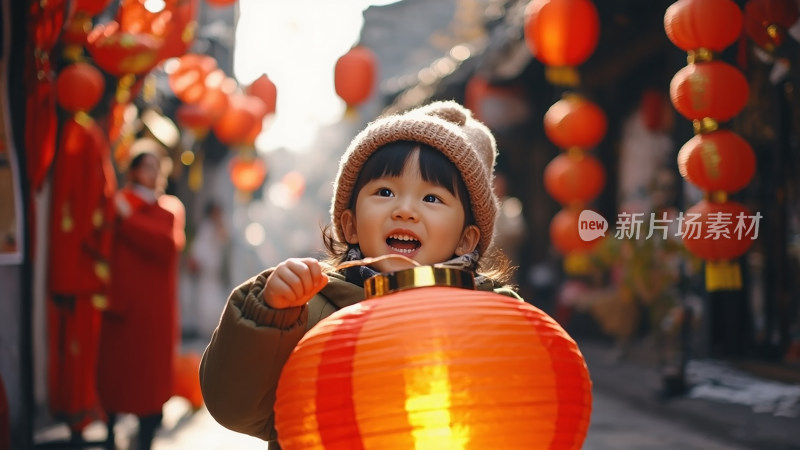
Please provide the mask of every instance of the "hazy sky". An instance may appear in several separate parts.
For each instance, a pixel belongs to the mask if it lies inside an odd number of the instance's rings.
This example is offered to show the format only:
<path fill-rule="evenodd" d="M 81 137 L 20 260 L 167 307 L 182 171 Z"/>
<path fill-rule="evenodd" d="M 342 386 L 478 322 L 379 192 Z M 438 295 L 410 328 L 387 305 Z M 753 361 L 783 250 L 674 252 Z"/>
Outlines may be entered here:
<path fill-rule="evenodd" d="M 338 1 L 298 0 L 291 2 L 280 0 L 239 0 L 240 15 L 236 32 L 236 44 L 234 56 L 234 74 L 241 85 L 245 86 L 264 73 L 275 83 L 277 90 L 276 113 L 255 144 L 262 151 L 269 151 L 283 146 L 291 150 L 304 150 L 311 142 L 318 127 L 335 122 L 341 118 L 345 109 L 344 103 L 334 92 L 333 68 L 336 60 L 357 42 L 363 22 L 362 12 L 367 6 L 393 3 L 398 0 L 346 0 Z"/>

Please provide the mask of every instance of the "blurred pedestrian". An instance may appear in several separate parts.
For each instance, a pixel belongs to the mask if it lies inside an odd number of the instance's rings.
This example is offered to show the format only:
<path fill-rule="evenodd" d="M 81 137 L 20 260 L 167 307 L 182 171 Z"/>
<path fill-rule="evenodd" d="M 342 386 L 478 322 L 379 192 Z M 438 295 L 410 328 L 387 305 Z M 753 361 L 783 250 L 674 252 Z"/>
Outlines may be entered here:
<path fill-rule="evenodd" d="M 204 216 L 199 224 L 194 238 L 191 243 L 188 256 L 187 265 L 189 271 L 192 276 L 191 294 L 187 300 L 188 308 L 187 312 L 191 314 L 191 325 L 202 339 L 208 340 L 216 327 L 228 293 L 225 287 L 229 238 L 227 228 L 224 221 L 222 209 L 218 203 L 212 201 L 206 207 Z"/>
<path fill-rule="evenodd" d="M 174 196 L 163 194 L 166 178 L 162 170 L 161 155 L 154 144 L 132 158 L 127 173 L 127 185 L 116 194 L 115 201 L 118 218 L 115 224 L 111 263 L 111 293 L 102 317 L 98 369 L 98 391 L 102 405 L 108 416 L 108 448 L 115 448 L 114 426 L 119 413 L 135 414 L 139 418 L 138 450 L 150 449 L 153 437 L 161 422 L 163 405 L 173 394 L 173 363 L 179 340 L 177 277 L 179 254 L 185 242 L 184 230 L 185 214 L 182 203 Z"/>

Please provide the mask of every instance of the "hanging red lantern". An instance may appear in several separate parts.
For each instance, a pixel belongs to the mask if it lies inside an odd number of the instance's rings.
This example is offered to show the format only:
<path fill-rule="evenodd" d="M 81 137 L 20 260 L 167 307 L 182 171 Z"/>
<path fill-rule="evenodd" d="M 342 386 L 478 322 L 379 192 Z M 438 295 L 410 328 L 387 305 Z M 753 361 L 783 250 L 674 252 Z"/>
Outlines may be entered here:
<path fill-rule="evenodd" d="M 544 127 L 547 137 L 560 148 L 565 149 L 572 147 L 579 147 L 583 149 L 590 149 L 597 145 L 605 135 L 607 127 L 607 119 L 603 109 L 579 94 L 569 93 L 552 105 L 544 115 Z"/>
<path fill-rule="evenodd" d="M 545 168 L 543 180 L 546 191 L 563 206 L 575 202 L 586 203 L 594 199 L 603 189 L 605 182 L 605 171 L 601 163 L 593 156 L 579 152 L 561 153 L 550 161 Z"/>
<path fill-rule="evenodd" d="M 564 208 L 557 212 L 551 220 L 549 228 L 549 233 L 551 241 L 556 250 L 562 254 L 567 255 L 574 252 L 582 252 L 587 251 L 593 248 L 599 240 L 585 241 L 580 237 L 579 230 L 579 226 L 580 208 L 575 206 Z"/>
<path fill-rule="evenodd" d="M 721 61 L 710 61 L 687 65 L 676 73 L 670 82 L 670 97 L 673 104 L 679 113 L 689 120 L 698 120 L 709 118 L 719 121 L 727 121 L 740 112 L 747 103 L 749 94 L 749 85 L 743 74 L 733 66 Z"/>
<path fill-rule="evenodd" d="M 364 45 L 357 45 L 337 59 L 334 69 L 334 82 L 336 94 L 350 107 L 363 103 L 371 96 L 376 78 L 376 57 L 373 51 Z"/>
<path fill-rule="evenodd" d="M 140 75 L 148 72 L 158 63 L 157 55 L 163 41 L 145 33 L 132 33 L 122 30 L 118 22 L 113 21 L 96 25 L 87 38 L 87 47 L 95 62 L 101 69 L 116 77 L 122 77 L 126 75 Z"/>
<path fill-rule="evenodd" d="M 687 210 L 685 214 L 681 229 L 683 243 L 688 250 L 695 255 L 705 260 L 730 260 L 740 257 L 749 249 L 757 235 L 758 230 L 755 226 L 754 217 L 746 207 L 738 202 L 728 201 L 719 203 L 703 200 Z"/>
<path fill-rule="evenodd" d="M 679 170 L 681 175 L 696 186 L 706 191 L 716 191 L 735 192 L 740 190 L 748 184 L 754 175 L 756 160 L 754 152 L 748 142 L 729 130 L 718 130 L 710 133 L 698 134 L 684 144 L 677 157 Z"/>
<path fill-rule="evenodd" d="M 798 5 L 795 0 L 750 0 L 745 4 L 744 13 L 744 29 L 749 38 L 753 40 L 757 45 L 771 52 L 781 45 L 786 38 L 787 30 L 797 21 L 800 16 Z"/>
<path fill-rule="evenodd" d="M 167 31 L 172 15 L 167 3 L 164 3 L 162 9 L 155 11 L 148 9 L 143 1 L 139 0 L 121 0 L 117 11 L 116 20 L 120 27 L 120 30 L 134 34 L 145 34 L 162 39 Z"/>
<path fill-rule="evenodd" d="M 232 183 L 236 189 L 245 192 L 253 192 L 263 184 L 267 171 L 266 163 L 260 158 L 254 155 L 244 156 L 234 155 L 229 165 L 229 170 Z"/>
<path fill-rule="evenodd" d="M 737 4 L 731 0 L 678 0 L 667 8 L 664 17 L 664 28 L 670 41 L 679 48 L 687 52 L 702 49 L 706 49 L 713 52 L 720 52 L 737 40 L 742 30 L 742 13 Z"/>
<path fill-rule="evenodd" d="M 181 104 L 176 110 L 175 114 L 176 120 L 181 127 L 189 129 L 193 131 L 196 137 L 201 138 L 205 136 L 214 122 L 215 114 L 207 108 L 199 104 Z"/>
<path fill-rule="evenodd" d="M 181 56 L 187 52 L 196 38 L 198 4 L 200 0 L 174 0 L 171 7 L 171 17 L 169 21 L 169 27 L 166 33 L 163 37 L 164 42 L 158 54 L 157 60 L 163 61 L 169 58 Z"/>
<path fill-rule="evenodd" d="M 529 303 L 490 292 L 442 286 L 428 286 L 391 293 L 341 309 L 312 327 L 296 346 L 285 365 L 278 384 L 275 408 L 275 425 L 281 447 L 286 450 L 335 448 L 434 449 L 459 448 L 549 448 L 580 449 L 589 426 L 592 398 L 591 379 L 577 344 L 551 317 Z"/>
<path fill-rule="evenodd" d="M 206 89 L 205 84 L 207 76 L 218 68 L 217 61 L 210 56 L 192 53 L 188 53 L 178 58 L 174 64 L 167 65 L 165 68 L 168 78 L 168 83 L 175 96 L 184 103 L 193 103 L 199 101 L 203 96 Z"/>
<path fill-rule="evenodd" d="M 80 62 L 69 65 L 60 71 L 56 81 L 56 91 L 59 104 L 66 110 L 70 112 L 89 111 L 96 106 L 102 97 L 105 87 L 105 80 L 101 72 L 91 64 Z"/>
<path fill-rule="evenodd" d="M 534 57 L 546 65 L 556 67 L 581 65 L 594 51 L 599 40 L 599 17 L 595 5 L 589 0 L 532 0 L 525 9 L 524 30 L 524 38 L 527 45 Z"/>
<path fill-rule="evenodd" d="M 265 115 L 274 113 L 276 108 L 277 90 L 275 85 L 266 74 L 262 74 L 249 85 L 245 88 L 245 92 L 249 95 L 257 97 L 263 101 L 266 108 Z"/>
<path fill-rule="evenodd" d="M 252 130 L 263 117 L 258 117 L 259 112 L 263 111 L 262 107 L 254 102 L 264 103 L 257 98 L 241 94 L 234 94 L 229 99 L 229 105 L 219 118 L 213 125 L 213 131 L 218 140 L 224 144 L 234 146 L 245 144 L 251 144 L 247 140 Z"/>

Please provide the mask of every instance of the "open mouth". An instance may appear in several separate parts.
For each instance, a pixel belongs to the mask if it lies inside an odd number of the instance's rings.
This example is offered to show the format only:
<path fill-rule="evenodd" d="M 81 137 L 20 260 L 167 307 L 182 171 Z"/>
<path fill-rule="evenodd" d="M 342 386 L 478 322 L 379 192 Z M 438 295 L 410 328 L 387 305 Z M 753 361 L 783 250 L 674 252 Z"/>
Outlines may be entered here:
<path fill-rule="evenodd" d="M 404 235 L 391 235 L 386 240 L 387 245 L 395 252 L 403 254 L 409 254 L 414 252 L 421 246 L 421 242 L 412 236 Z"/>

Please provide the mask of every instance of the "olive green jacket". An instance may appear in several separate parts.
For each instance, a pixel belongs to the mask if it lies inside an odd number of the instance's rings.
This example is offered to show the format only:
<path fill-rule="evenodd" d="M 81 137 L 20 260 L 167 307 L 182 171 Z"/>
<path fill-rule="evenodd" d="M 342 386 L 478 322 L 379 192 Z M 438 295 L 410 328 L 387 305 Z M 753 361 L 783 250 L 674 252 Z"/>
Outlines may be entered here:
<path fill-rule="evenodd" d="M 272 268 L 242 283 L 230 295 L 217 328 L 204 352 L 200 368 L 200 378 L 204 401 L 208 410 L 218 423 L 232 430 L 268 440 L 276 440 L 273 409 L 278 381 L 281 371 L 291 352 L 307 330 L 337 310 L 364 300 L 364 288 L 343 280 L 343 276 L 337 272 L 328 273 L 329 283 L 304 306 L 284 309 L 272 309 L 263 302 L 262 292 Z M 506 287 L 498 287 L 489 280 L 478 283 L 478 289 L 520 298 L 514 291 Z"/>

